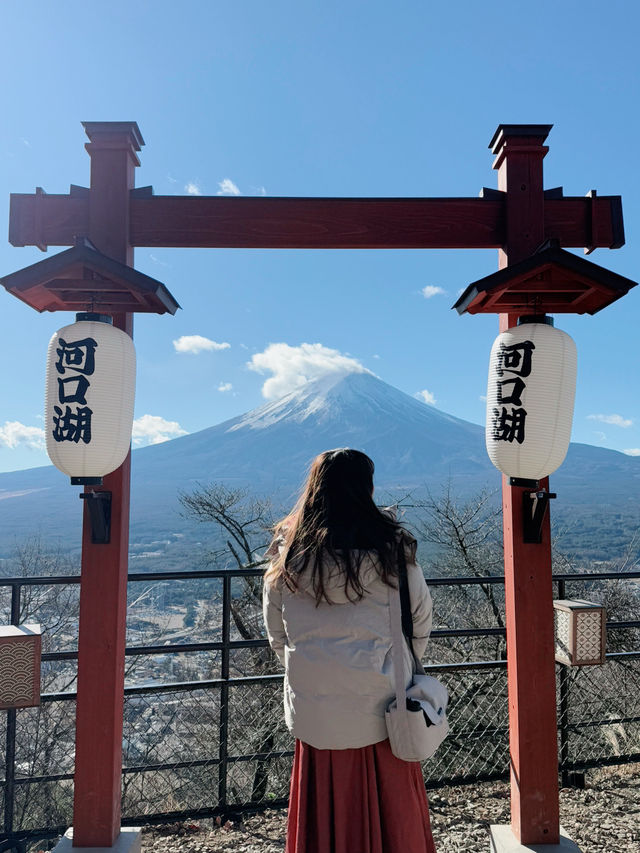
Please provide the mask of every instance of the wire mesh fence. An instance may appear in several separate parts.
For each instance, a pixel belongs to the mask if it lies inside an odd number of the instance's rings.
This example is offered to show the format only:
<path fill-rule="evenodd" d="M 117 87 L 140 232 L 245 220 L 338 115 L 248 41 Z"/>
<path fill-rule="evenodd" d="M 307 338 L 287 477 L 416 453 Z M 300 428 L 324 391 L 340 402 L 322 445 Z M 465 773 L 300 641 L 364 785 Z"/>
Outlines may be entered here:
<path fill-rule="evenodd" d="M 236 571 L 168 572 L 131 576 L 123 733 L 123 822 L 129 824 L 221 815 L 286 803 L 293 744 L 282 718 L 282 673 L 265 640 L 261 621 L 259 569 Z M 42 706 L 0 714 L 0 769 L 2 773 L 0 815 L 8 844 L 54 837 L 72 823 L 76 656 L 73 641 L 77 636 L 78 578 L 0 579 L 0 612 L 13 621 L 38 618 L 53 628 L 44 635 Z M 423 766 L 428 788 L 506 777 L 509 766 L 507 682 L 505 655 L 503 578 L 489 578 L 438 578 L 430 581 L 438 615 L 425 662 L 450 689 L 450 735 L 434 758 Z M 557 583 L 569 585 L 571 595 L 611 601 L 615 593 L 623 619 L 609 625 L 609 655 L 604 666 L 557 668 L 559 753 L 563 772 L 640 759 L 640 637 L 638 573 L 562 577 Z M 51 600 L 64 603 L 65 614 L 54 621 Z"/>

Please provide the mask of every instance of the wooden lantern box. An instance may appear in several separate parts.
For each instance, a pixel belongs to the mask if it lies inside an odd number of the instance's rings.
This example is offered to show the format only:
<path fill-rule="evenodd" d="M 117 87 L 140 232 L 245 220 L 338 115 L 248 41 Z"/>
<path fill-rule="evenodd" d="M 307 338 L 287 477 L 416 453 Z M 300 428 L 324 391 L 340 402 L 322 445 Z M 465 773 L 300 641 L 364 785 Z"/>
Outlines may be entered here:
<path fill-rule="evenodd" d="M 596 665 L 605 663 L 606 641 L 606 612 L 604 607 L 587 601 L 562 599 L 554 600 L 555 632 L 555 658 L 557 662 L 572 666 Z"/>
<path fill-rule="evenodd" d="M 39 625 L 33 624 L 16 626 L 0 626 L 0 709 L 21 708 L 39 706 L 40 700 L 41 629 Z"/>

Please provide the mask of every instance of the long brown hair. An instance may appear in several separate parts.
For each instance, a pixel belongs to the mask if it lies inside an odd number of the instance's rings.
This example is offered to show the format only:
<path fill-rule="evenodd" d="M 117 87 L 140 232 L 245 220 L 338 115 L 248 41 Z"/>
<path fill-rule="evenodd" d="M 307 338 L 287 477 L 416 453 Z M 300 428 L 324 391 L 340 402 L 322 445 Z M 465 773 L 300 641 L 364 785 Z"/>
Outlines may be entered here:
<path fill-rule="evenodd" d="M 352 601 L 360 600 L 366 591 L 360 576 L 360 565 L 365 554 L 374 552 L 377 557 L 377 569 L 382 580 L 393 587 L 391 579 L 397 575 L 397 548 L 403 546 L 408 549 L 410 557 L 415 557 L 415 542 L 391 515 L 380 510 L 373 501 L 373 484 L 374 462 L 362 452 L 347 447 L 323 452 L 313 460 L 299 499 L 293 511 L 275 526 L 273 542 L 269 552 L 274 556 L 266 574 L 267 580 L 272 583 L 281 578 L 292 592 L 298 588 L 300 574 L 310 566 L 312 587 L 318 604 L 323 600 L 332 603 L 325 589 L 328 571 L 337 566 L 344 572 L 344 594 Z"/>

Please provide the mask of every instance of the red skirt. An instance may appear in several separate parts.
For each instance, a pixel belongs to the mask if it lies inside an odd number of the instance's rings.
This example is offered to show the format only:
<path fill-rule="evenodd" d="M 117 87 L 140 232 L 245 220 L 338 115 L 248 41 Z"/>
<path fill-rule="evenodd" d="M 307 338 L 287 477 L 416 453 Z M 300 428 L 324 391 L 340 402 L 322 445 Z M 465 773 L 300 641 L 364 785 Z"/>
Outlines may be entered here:
<path fill-rule="evenodd" d="M 319 750 L 296 739 L 291 782 L 287 832 L 286 853 L 436 853 L 431 832 L 427 798 L 420 764 L 402 761 L 393 755 L 387 740 L 362 748 L 338 750 Z"/>

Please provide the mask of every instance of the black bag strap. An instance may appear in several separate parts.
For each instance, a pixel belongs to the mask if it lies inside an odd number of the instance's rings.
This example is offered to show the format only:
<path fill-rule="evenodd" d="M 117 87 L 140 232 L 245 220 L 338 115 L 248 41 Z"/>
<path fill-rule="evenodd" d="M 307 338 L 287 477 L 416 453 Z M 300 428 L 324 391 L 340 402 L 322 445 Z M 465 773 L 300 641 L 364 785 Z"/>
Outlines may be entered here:
<path fill-rule="evenodd" d="M 402 627 L 403 633 L 407 640 L 410 650 L 414 655 L 412 642 L 413 636 L 413 622 L 410 599 L 405 551 L 403 538 L 401 539 L 398 548 L 398 577 L 400 601 L 401 605 Z"/>
<path fill-rule="evenodd" d="M 399 545 L 398 552 L 398 588 L 401 611 L 401 618 L 402 632 L 406 640 L 414 662 L 415 672 L 425 674 L 424 669 L 420 660 L 416 655 L 413 643 L 413 620 L 408 583 L 407 567 L 404 546 L 404 542 L 401 538 Z"/>

